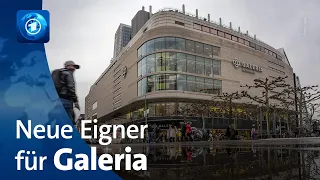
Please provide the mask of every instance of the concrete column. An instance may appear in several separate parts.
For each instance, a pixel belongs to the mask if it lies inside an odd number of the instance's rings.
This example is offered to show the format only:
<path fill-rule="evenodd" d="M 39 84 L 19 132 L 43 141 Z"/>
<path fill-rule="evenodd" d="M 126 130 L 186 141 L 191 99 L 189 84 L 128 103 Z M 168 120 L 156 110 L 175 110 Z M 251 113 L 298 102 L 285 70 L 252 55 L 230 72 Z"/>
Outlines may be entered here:
<path fill-rule="evenodd" d="M 222 20 L 223 19 L 219 18 L 219 24 L 222 25 Z"/>
<path fill-rule="evenodd" d="M 232 22 L 230 22 L 230 29 L 232 29 Z"/>
<path fill-rule="evenodd" d="M 143 6 L 142 5 L 142 10 L 145 11 L 145 7 Z"/>
<path fill-rule="evenodd" d="M 198 9 L 196 9 L 196 18 L 198 18 Z"/>
<path fill-rule="evenodd" d="M 183 3 L 182 7 L 182 11 L 184 15 L 185 13 L 185 5 Z"/>
<path fill-rule="evenodd" d="M 208 22 L 210 22 L 210 14 L 208 14 Z"/>

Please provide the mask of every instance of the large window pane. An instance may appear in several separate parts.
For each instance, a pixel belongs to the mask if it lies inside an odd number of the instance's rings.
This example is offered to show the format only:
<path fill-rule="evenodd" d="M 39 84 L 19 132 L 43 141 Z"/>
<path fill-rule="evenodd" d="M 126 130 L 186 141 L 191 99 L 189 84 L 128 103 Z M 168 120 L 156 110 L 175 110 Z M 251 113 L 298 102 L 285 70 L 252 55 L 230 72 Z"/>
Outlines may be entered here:
<path fill-rule="evenodd" d="M 205 78 L 200 77 L 196 77 L 197 88 L 197 92 L 204 92 L 205 91 L 204 86 L 204 82 L 205 84 L 204 79 Z"/>
<path fill-rule="evenodd" d="M 196 92 L 197 90 L 196 81 L 195 76 L 187 76 L 187 91 Z"/>
<path fill-rule="evenodd" d="M 176 74 L 166 74 L 166 90 L 174 90 L 178 89 L 175 87 L 177 86 L 176 79 Z"/>
<path fill-rule="evenodd" d="M 173 37 L 167 37 L 165 38 L 166 44 L 166 49 L 175 49 L 176 47 L 175 43 L 176 45 L 175 38 Z"/>
<path fill-rule="evenodd" d="M 212 60 L 210 59 L 205 59 L 205 75 L 208 76 L 212 76 Z"/>
<path fill-rule="evenodd" d="M 151 39 L 153 40 L 149 40 L 147 43 L 147 54 L 153 53 L 155 50 L 155 39 Z"/>
<path fill-rule="evenodd" d="M 220 80 L 214 80 L 214 94 L 221 94 L 222 85 L 222 81 Z"/>
<path fill-rule="evenodd" d="M 205 81 L 205 89 L 204 87 L 205 91 L 204 92 L 206 93 L 213 94 L 214 80 L 212 79 L 206 78 Z"/>
<path fill-rule="evenodd" d="M 147 89 L 147 78 L 143 78 L 141 81 L 141 95 L 144 95 L 146 93 Z"/>
<path fill-rule="evenodd" d="M 185 48 L 185 39 L 181 38 L 176 38 L 176 49 L 179 50 L 183 50 L 184 52 Z"/>
<path fill-rule="evenodd" d="M 163 74 L 159 75 L 157 75 L 155 76 L 156 84 L 155 88 L 157 88 L 154 90 L 158 91 L 161 90 L 165 90 L 165 75 Z"/>
<path fill-rule="evenodd" d="M 146 43 L 144 43 L 141 47 L 141 55 L 144 56 L 145 56 L 147 52 L 146 49 L 147 45 L 146 47 Z"/>
<path fill-rule="evenodd" d="M 197 42 L 195 43 L 196 53 L 201 54 L 205 53 L 204 52 L 203 50 L 204 46 L 203 48 L 204 44 L 203 43 Z"/>
<path fill-rule="evenodd" d="M 186 40 L 186 51 L 194 53 L 195 51 L 195 42 L 190 40 Z"/>
<path fill-rule="evenodd" d="M 185 90 L 187 90 L 186 87 L 186 75 L 177 74 L 177 90 L 187 91 Z"/>
<path fill-rule="evenodd" d="M 220 47 L 217 47 L 213 46 L 213 55 L 215 56 L 219 56 L 220 54 Z"/>
<path fill-rule="evenodd" d="M 158 38 L 156 39 L 155 40 L 155 49 L 156 51 L 160 50 L 165 49 L 165 38 Z"/>
<path fill-rule="evenodd" d="M 137 67 L 138 65 L 138 71 L 137 74 L 139 78 L 141 75 L 141 69 L 142 71 L 141 66 L 141 62 L 143 61 L 139 61 Z"/>
<path fill-rule="evenodd" d="M 187 72 L 190 73 L 196 73 L 195 68 L 195 56 L 191 55 L 187 55 Z"/>
<path fill-rule="evenodd" d="M 213 62 L 213 74 L 216 75 L 221 75 L 221 65 L 219 60 L 213 60 L 212 64 Z"/>
<path fill-rule="evenodd" d="M 171 116 L 176 114 L 177 110 L 177 103 L 175 102 L 167 102 L 166 105 L 166 115 Z"/>
<path fill-rule="evenodd" d="M 150 54 L 152 55 L 147 56 L 147 61 L 146 59 L 147 63 L 146 61 L 147 65 L 147 74 L 155 72 L 156 62 L 155 58 L 155 54 Z"/>
<path fill-rule="evenodd" d="M 146 60 L 147 58 L 146 57 L 142 59 L 141 62 L 141 74 L 142 76 L 146 75 L 146 69 L 147 71 L 146 64 Z"/>
<path fill-rule="evenodd" d="M 155 91 L 155 76 L 148 76 L 147 81 L 147 92 L 151 92 Z"/>
<path fill-rule="evenodd" d="M 148 115 L 149 117 L 154 116 L 155 116 L 155 103 L 148 103 L 148 107 L 149 111 Z"/>
<path fill-rule="evenodd" d="M 187 72 L 186 69 L 187 69 L 186 66 L 187 65 L 186 60 L 186 54 L 182 53 L 177 53 L 177 71 L 180 72 Z"/>
<path fill-rule="evenodd" d="M 212 57 L 213 51 L 212 46 L 210 45 L 204 44 L 204 55 L 211 57 Z"/>
<path fill-rule="evenodd" d="M 204 75 L 204 58 L 200 57 L 196 57 L 196 73 L 202 75 Z"/>
<path fill-rule="evenodd" d="M 155 107 L 156 111 L 156 116 L 164 116 L 165 114 L 165 102 L 159 102 L 157 103 L 156 104 L 156 109 Z"/>
<path fill-rule="evenodd" d="M 138 50 L 138 57 L 139 59 L 142 55 L 142 51 L 141 53 L 142 50 L 141 46 Z"/>
<path fill-rule="evenodd" d="M 156 72 L 165 71 L 165 56 L 164 58 L 165 53 L 156 53 Z"/>
<path fill-rule="evenodd" d="M 166 67 L 166 71 L 176 71 L 177 69 L 176 53 L 174 52 L 167 52 L 165 53 L 166 57 L 166 63 L 167 63 Z"/>
<path fill-rule="evenodd" d="M 138 95 L 138 97 L 141 96 L 141 81 L 142 80 L 138 81 L 137 91 Z"/>

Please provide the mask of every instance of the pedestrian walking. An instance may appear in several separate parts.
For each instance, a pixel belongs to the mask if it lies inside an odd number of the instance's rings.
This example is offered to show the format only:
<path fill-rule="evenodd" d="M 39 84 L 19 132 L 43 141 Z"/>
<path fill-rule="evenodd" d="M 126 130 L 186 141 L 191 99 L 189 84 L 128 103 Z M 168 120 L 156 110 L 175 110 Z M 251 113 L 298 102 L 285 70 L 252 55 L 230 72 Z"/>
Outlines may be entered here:
<path fill-rule="evenodd" d="M 74 107 L 80 110 L 78 99 L 76 92 L 74 76 L 74 73 L 76 69 L 80 69 L 80 66 L 76 64 L 72 61 L 66 61 L 64 65 L 64 68 L 54 70 L 51 75 L 58 95 L 63 106 L 67 114 L 74 124 L 75 120 L 73 118 L 74 111 L 73 110 Z"/>
<path fill-rule="evenodd" d="M 170 140 L 174 142 L 178 141 L 177 140 L 177 129 L 175 125 L 171 125 L 170 128 Z"/>
<path fill-rule="evenodd" d="M 189 121 L 186 125 L 186 136 L 188 141 L 191 141 L 192 139 L 191 134 L 192 136 L 192 131 L 191 126 Z"/>

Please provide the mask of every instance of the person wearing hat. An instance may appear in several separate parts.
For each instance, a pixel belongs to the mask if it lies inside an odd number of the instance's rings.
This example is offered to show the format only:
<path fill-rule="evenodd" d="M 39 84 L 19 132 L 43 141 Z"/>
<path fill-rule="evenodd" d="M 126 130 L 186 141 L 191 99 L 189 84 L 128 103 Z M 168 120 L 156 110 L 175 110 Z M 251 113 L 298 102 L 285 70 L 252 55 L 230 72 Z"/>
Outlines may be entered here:
<path fill-rule="evenodd" d="M 75 119 L 73 119 L 73 107 L 74 107 L 80 110 L 78 99 L 76 92 L 75 85 L 74 77 L 73 75 L 76 69 L 80 69 L 80 66 L 76 64 L 72 61 L 66 61 L 64 65 L 64 68 L 55 70 L 52 73 L 52 78 L 54 82 L 55 87 L 62 103 L 68 115 L 73 122 L 75 122 Z"/>

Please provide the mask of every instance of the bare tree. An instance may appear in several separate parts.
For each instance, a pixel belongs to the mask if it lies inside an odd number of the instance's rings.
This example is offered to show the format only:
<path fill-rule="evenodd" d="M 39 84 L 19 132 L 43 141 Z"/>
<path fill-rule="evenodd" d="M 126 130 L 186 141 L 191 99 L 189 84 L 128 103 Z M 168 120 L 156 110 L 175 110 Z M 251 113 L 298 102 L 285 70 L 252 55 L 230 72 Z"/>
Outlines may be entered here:
<path fill-rule="evenodd" d="M 221 107 L 219 108 L 222 108 L 224 113 L 228 115 L 228 122 L 229 126 L 231 121 L 232 120 L 233 114 L 234 109 L 236 109 L 235 106 L 236 108 L 235 100 L 238 100 L 242 98 L 241 94 L 237 91 L 238 92 L 228 93 L 223 93 L 222 95 L 218 95 L 213 97 L 213 100 L 216 100 L 221 102 Z"/>
<path fill-rule="evenodd" d="M 286 89 L 284 89 L 281 96 L 286 95 L 286 99 L 293 100 L 294 100 L 298 110 L 297 126 L 301 126 L 304 120 L 308 120 L 308 107 L 311 107 L 311 111 L 312 109 L 312 104 L 320 99 L 320 92 L 317 88 L 318 86 L 316 85 L 314 86 L 294 87 L 290 87 Z M 301 132 L 301 128 L 299 128 L 299 135 Z"/>
<path fill-rule="evenodd" d="M 270 100 L 273 99 L 277 99 L 280 94 L 275 91 L 279 88 L 285 88 L 289 86 L 289 85 L 284 82 L 287 77 L 279 77 L 271 79 L 266 78 L 265 80 L 258 79 L 254 79 L 254 85 L 248 85 L 242 86 L 240 87 L 245 87 L 249 89 L 253 88 L 258 89 L 260 89 L 261 95 L 259 96 L 254 96 L 250 95 L 247 91 L 242 91 L 242 94 L 246 97 L 258 103 L 263 105 L 265 108 L 265 113 L 267 125 L 267 135 L 270 136 L 270 129 L 269 124 L 270 120 L 269 116 Z M 273 94 L 270 92 L 274 92 Z"/>

